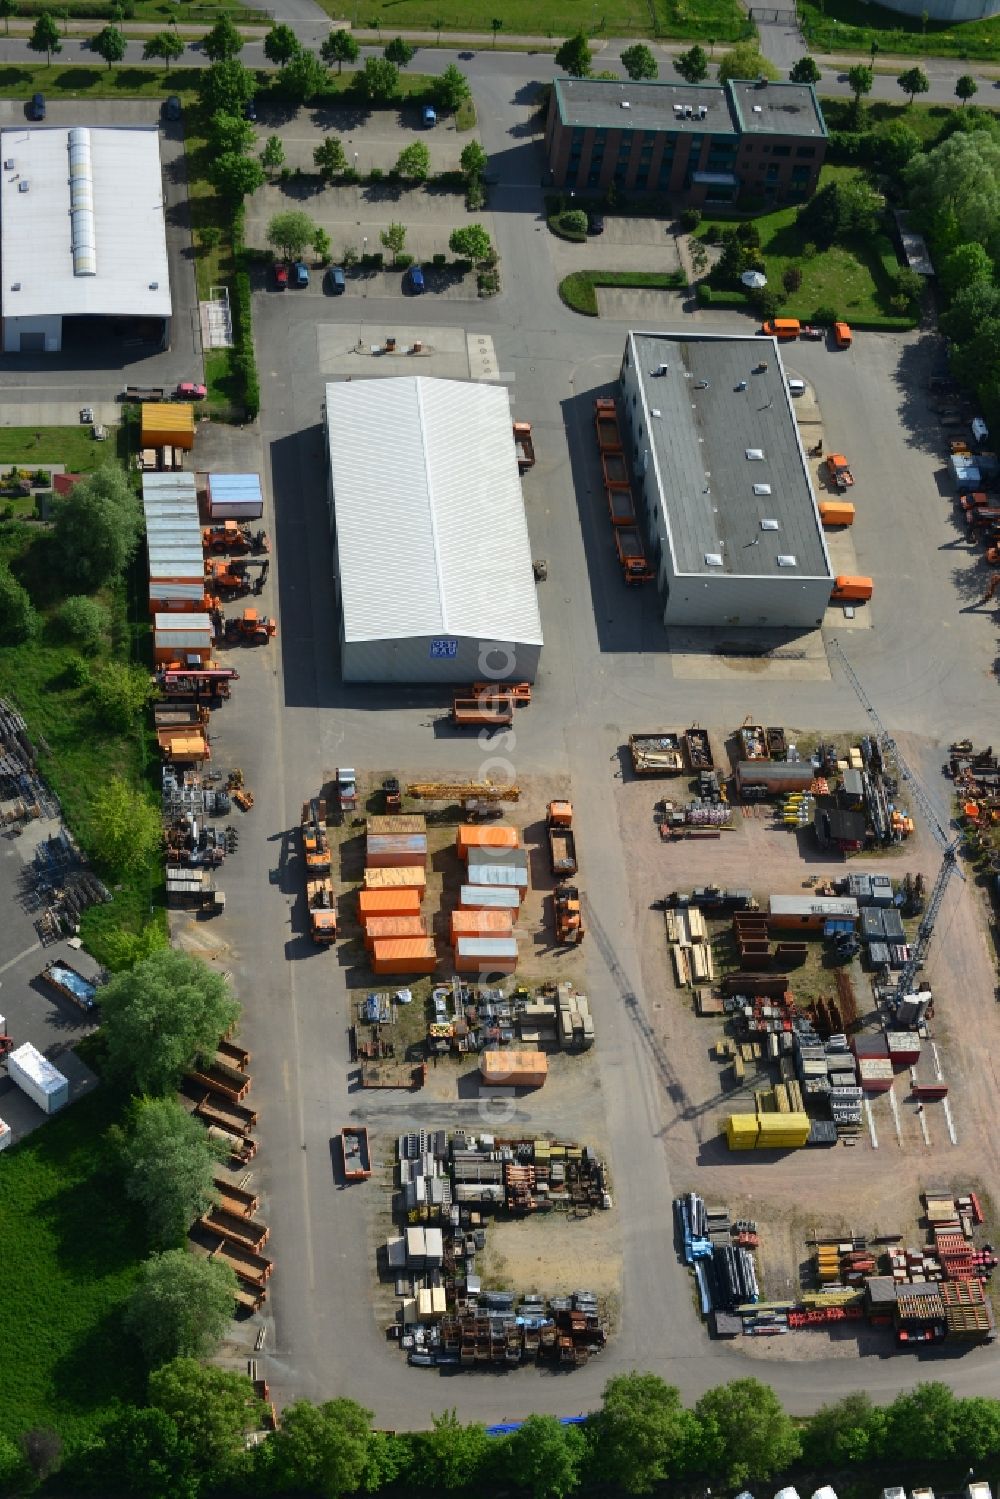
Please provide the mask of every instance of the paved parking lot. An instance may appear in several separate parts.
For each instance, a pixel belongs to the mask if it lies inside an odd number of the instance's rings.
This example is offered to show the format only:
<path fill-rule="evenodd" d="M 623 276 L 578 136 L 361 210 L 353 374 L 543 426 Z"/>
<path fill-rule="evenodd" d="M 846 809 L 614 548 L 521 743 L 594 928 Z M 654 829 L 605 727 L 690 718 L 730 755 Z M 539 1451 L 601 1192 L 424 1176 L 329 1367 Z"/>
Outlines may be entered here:
<path fill-rule="evenodd" d="M 420 108 L 411 107 L 394 110 L 367 110 L 351 107 L 329 108 L 300 108 L 290 115 L 265 106 L 260 109 L 258 132 L 260 147 L 271 134 L 280 137 L 285 153 L 285 166 L 312 174 L 316 172 L 313 157 L 314 147 L 328 135 L 339 137 L 350 165 L 365 176 L 375 168 L 387 172 L 394 167 L 400 151 L 417 140 L 426 145 L 430 154 L 432 175 L 458 169 L 461 151 L 468 142 L 478 138 L 475 132 L 457 132 L 453 116 L 441 120 L 432 129 L 422 126 Z"/>
<path fill-rule="evenodd" d="M 345 248 L 352 248 L 358 255 L 382 253 L 388 266 L 392 255 L 381 245 L 380 234 L 392 222 L 402 222 L 408 230 L 404 250 L 423 262 L 439 252 L 453 259 L 448 240 L 453 229 L 480 222 L 494 240 L 495 230 L 489 211 L 468 212 L 461 194 L 440 192 L 430 188 L 395 188 L 385 185 L 328 187 L 313 193 L 303 193 L 294 183 L 266 185 L 255 193 L 246 206 L 246 233 L 248 245 L 268 249 L 267 226 L 276 214 L 299 208 L 329 233 L 332 241 L 332 261 L 340 262 Z"/>
<path fill-rule="evenodd" d="M 96 1085 L 96 1077 L 75 1054 L 71 1048 L 93 1028 L 83 1012 L 38 981 L 38 976 L 51 959 L 64 959 L 90 979 L 99 972 L 88 954 L 74 950 L 67 941 L 42 946 L 25 895 L 24 876 L 39 841 L 58 831 L 58 824 L 44 818 L 29 824 L 19 837 L 6 830 L 0 836 L 0 1013 L 4 1020 L 0 1033 L 10 1035 L 16 1047 L 28 1041 L 52 1061 L 70 1082 L 70 1105 Z M 4 1073 L 0 1078 L 0 1116 L 10 1125 L 15 1142 L 45 1122 L 46 1116 Z"/>

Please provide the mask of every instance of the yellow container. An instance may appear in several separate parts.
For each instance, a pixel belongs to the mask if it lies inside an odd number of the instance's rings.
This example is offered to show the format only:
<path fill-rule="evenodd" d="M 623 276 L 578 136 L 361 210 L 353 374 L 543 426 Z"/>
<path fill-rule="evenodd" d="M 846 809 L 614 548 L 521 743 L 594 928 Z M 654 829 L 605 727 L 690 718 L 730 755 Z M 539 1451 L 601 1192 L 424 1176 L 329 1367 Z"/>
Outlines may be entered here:
<path fill-rule="evenodd" d="M 728 1146 L 732 1150 L 753 1150 L 757 1144 L 760 1123 L 757 1115 L 745 1114 L 735 1114 L 727 1117 L 725 1126 Z"/>
<path fill-rule="evenodd" d="M 194 408 L 189 404 L 178 402 L 168 404 L 144 403 L 141 410 L 141 446 L 153 448 L 171 446 L 189 450 L 193 447 L 195 434 Z"/>

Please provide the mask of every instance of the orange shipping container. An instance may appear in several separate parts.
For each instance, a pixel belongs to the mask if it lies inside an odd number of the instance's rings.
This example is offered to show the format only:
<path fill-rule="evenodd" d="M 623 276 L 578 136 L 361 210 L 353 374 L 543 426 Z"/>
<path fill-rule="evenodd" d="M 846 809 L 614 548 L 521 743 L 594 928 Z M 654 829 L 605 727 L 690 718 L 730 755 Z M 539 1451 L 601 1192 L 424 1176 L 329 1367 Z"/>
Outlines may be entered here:
<path fill-rule="evenodd" d="M 423 893 L 426 886 L 426 871 L 422 868 L 395 868 L 370 868 L 365 870 L 364 881 L 366 891 L 398 888 L 413 888 Z"/>
<path fill-rule="evenodd" d="M 484 1084 L 505 1086 L 542 1086 L 547 1078 L 548 1062 L 546 1055 L 541 1052 L 509 1051 L 488 1051 L 480 1055 L 480 1072 Z"/>
<path fill-rule="evenodd" d="M 372 952 L 375 942 L 393 938 L 426 938 L 428 934 L 426 920 L 421 916 L 406 915 L 382 916 L 369 917 L 365 925 L 365 947 Z"/>
<path fill-rule="evenodd" d="M 496 935 L 510 936 L 513 930 L 513 913 L 508 910 L 454 910 L 451 915 L 451 937 L 453 944 L 457 936 Z"/>
<path fill-rule="evenodd" d="M 412 888 L 398 887 L 389 889 L 363 890 L 358 893 L 358 917 L 363 926 L 373 917 L 419 915 L 422 891 Z"/>
<path fill-rule="evenodd" d="M 457 851 L 461 857 L 467 858 L 470 850 L 479 848 L 502 849 L 516 849 L 521 846 L 517 829 L 503 825 L 463 825 L 458 826 Z"/>
<path fill-rule="evenodd" d="M 373 946 L 371 962 L 373 972 L 377 975 L 397 974 L 402 975 L 432 973 L 436 965 L 436 952 L 433 940 L 429 938 L 413 937 L 376 940 Z"/>
<path fill-rule="evenodd" d="M 195 433 L 194 407 L 189 403 L 176 402 L 167 404 L 144 403 L 141 410 L 141 433 L 140 446 L 154 448 L 173 446 L 188 450 L 193 448 Z"/>

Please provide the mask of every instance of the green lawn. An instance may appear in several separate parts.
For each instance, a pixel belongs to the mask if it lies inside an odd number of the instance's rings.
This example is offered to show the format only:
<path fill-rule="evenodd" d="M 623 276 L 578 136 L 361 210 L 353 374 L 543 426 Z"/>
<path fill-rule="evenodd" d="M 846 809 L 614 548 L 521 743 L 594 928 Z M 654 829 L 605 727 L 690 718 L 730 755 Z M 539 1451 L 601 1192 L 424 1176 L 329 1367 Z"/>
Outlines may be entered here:
<path fill-rule="evenodd" d="M 915 103 L 908 107 L 900 93 L 900 102 L 868 101 L 864 106 L 864 116 L 860 128 L 879 131 L 893 123 L 903 123 L 919 137 L 926 149 L 937 144 L 948 121 L 953 118 L 956 106 Z M 854 122 L 852 99 L 822 97 L 820 101 L 824 117 L 829 130 L 853 131 L 859 127 Z M 969 115 L 977 113 L 995 118 L 997 111 L 986 109 L 977 102 L 968 105 L 964 112 Z M 982 92 L 977 97 L 977 101 L 985 96 Z"/>
<path fill-rule="evenodd" d="M 560 297 L 567 306 L 583 315 L 598 316 L 597 287 L 651 288 L 656 289 L 681 289 L 685 284 L 684 272 L 615 272 L 582 270 L 571 274 L 564 278 L 558 288 Z"/>
<path fill-rule="evenodd" d="M 235 22 L 260 26 L 268 24 L 266 15 L 234 0 L 186 0 L 182 7 L 168 0 L 131 0 L 127 19 L 138 23 L 161 24 L 165 30 L 174 20 L 186 25 L 204 25 L 207 31 L 223 13 Z M 91 18 L 106 23 L 113 8 L 109 0 L 61 0 L 58 9 L 38 0 L 29 0 L 19 6 L 18 17 L 29 22 L 42 10 L 52 10 L 57 17 L 76 21 Z"/>
<path fill-rule="evenodd" d="M 503 19 L 503 33 L 563 37 L 582 29 L 596 36 L 711 38 L 719 42 L 738 39 L 744 35 L 748 24 L 736 0 L 601 0 L 601 4 L 582 8 L 576 0 L 510 0 L 500 9 L 485 0 L 363 0 L 319 0 L 330 17 L 369 29 L 378 20 L 387 39 L 400 31 L 420 30 L 435 31 L 439 21 L 444 31 L 491 34 L 491 20 L 498 15 Z"/>
<path fill-rule="evenodd" d="M 780 289 L 784 270 L 795 265 L 802 273 L 801 288 L 781 303 L 780 315 L 811 322 L 822 309 L 829 309 L 845 321 L 869 326 L 912 327 L 912 319 L 900 318 L 889 305 L 887 270 L 898 263 L 889 235 L 882 231 L 871 239 L 848 246 L 836 245 L 807 259 L 803 252 L 809 236 L 797 226 L 798 206 L 791 206 L 752 219 L 759 232 L 769 284 Z M 841 166 L 825 166 L 821 176 L 821 186 L 835 178 L 858 175 L 856 168 Z M 697 232 L 700 238 L 713 229 L 721 231 L 728 226 L 723 223 L 703 223 Z M 720 302 L 745 299 L 737 292 L 720 297 Z"/>
<path fill-rule="evenodd" d="M 99 98 L 166 97 L 177 94 L 183 101 L 193 99 L 200 70 L 174 66 L 168 73 L 162 67 L 132 66 L 115 67 L 63 64 L 57 56 L 51 63 L 0 64 L 0 95 L 6 98 L 27 99 L 36 91 L 68 97 Z"/>
<path fill-rule="evenodd" d="M 68 472 L 91 472 L 116 453 L 118 428 L 108 428 L 108 441 L 101 443 L 92 438 L 90 426 L 29 428 L 15 427 L 0 427 L 0 468 L 18 465 L 31 467 L 37 465 L 62 464 Z"/>
<path fill-rule="evenodd" d="M 124 1199 L 117 1176 L 109 1169 L 102 1137 L 118 1114 L 118 1099 L 110 1089 L 102 1088 L 39 1127 L 25 1142 L 4 1154 L 0 1174 L 0 1250 L 7 1310 L 3 1339 L 4 1398 L 0 1405 L 0 1429 L 11 1439 L 36 1426 L 53 1426 L 65 1438 L 81 1437 L 106 1413 L 115 1399 L 141 1401 L 144 1383 L 141 1368 L 121 1326 L 121 1307 L 135 1280 L 139 1262 L 147 1252 L 140 1216 Z"/>
<path fill-rule="evenodd" d="M 958 25 L 922 20 L 920 15 L 908 16 L 865 0 L 800 0 L 799 15 L 804 36 L 811 52 L 868 53 L 874 41 L 882 52 L 902 55 L 951 56 L 981 61 L 1000 59 L 1000 19 L 973 21 Z"/>

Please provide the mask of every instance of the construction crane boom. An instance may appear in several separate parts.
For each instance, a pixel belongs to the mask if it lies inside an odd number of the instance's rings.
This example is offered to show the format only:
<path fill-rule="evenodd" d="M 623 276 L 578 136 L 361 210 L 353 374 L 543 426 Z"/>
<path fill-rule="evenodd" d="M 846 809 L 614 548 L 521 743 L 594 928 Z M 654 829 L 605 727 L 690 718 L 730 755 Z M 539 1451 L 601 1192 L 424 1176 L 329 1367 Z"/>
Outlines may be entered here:
<path fill-rule="evenodd" d="M 942 862 L 918 928 L 917 940 L 900 972 L 896 988 L 897 1001 L 911 992 L 914 980 L 926 957 L 937 918 L 951 877 L 956 872 L 963 881 L 965 876 L 958 862 L 958 850 L 961 844 L 961 835 L 952 836 L 940 821 L 929 799 L 903 758 L 896 743 L 883 724 L 838 640 L 831 637 L 830 642 L 859 700 L 875 726 L 883 757 L 890 754 L 929 828 L 942 850 Z"/>
<path fill-rule="evenodd" d="M 407 786 L 407 794 L 415 799 L 432 800 L 475 800 L 495 802 L 518 802 L 520 793 L 518 785 L 514 784 L 505 785 L 487 781 L 471 781 L 459 783 L 414 783 Z"/>

